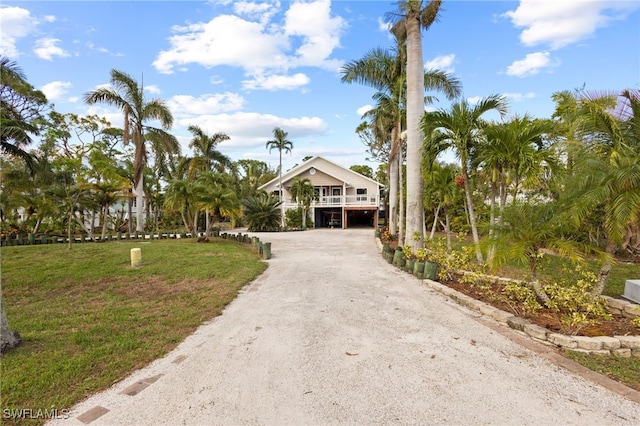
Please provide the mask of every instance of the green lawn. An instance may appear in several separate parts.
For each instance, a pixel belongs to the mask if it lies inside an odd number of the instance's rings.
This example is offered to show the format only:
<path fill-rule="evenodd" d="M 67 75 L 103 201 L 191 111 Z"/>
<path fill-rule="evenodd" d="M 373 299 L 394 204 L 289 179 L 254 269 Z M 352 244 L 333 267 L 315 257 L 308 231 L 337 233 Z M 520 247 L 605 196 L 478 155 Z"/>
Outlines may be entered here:
<path fill-rule="evenodd" d="M 241 288 L 265 270 L 266 266 L 252 246 L 224 240 L 201 244 L 188 240 L 158 240 L 150 242 L 113 242 L 101 244 L 76 244 L 69 253 L 64 245 L 47 245 L 3 247 L 1 254 L 2 293 L 11 327 L 22 335 L 24 343 L 1 358 L 1 409 L 67 409 L 87 396 L 105 388 L 171 350 L 203 322 L 220 314 L 224 307 L 234 299 Z M 135 269 L 130 267 L 130 248 L 141 247 L 143 266 Z M 3 424 L 11 424 L 11 420 L 3 419 Z"/>

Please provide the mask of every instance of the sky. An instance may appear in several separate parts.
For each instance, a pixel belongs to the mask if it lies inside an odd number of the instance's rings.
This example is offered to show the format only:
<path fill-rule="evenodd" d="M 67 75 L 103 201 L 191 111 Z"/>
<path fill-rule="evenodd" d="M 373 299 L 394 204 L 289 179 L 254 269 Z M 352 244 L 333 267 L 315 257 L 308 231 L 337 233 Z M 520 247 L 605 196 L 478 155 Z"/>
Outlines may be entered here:
<path fill-rule="evenodd" d="M 371 108 L 374 89 L 361 85 L 341 83 L 341 67 L 347 62 L 360 59 L 374 48 L 392 49 L 395 43 L 389 32 L 388 12 L 397 11 L 397 2 L 389 0 L 141 1 L 2 1 L 0 8 L 0 54 L 17 62 L 33 86 L 43 91 L 58 112 L 105 116 L 114 126 L 122 127 L 122 113 L 104 104 L 86 105 L 82 100 L 83 94 L 109 83 L 111 68 L 123 71 L 144 85 L 146 98 L 163 98 L 175 117 L 172 132 L 180 141 L 184 155 L 190 155 L 188 125 L 196 124 L 210 135 L 221 131 L 231 137 L 217 148 L 232 159 L 257 159 L 277 168 L 278 152 L 265 149 L 275 127 L 284 129 L 293 143 L 292 153 L 283 155 L 283 170 L 291 168 L 307 156 L 319 155 L 346 167 L 362 163 L 377 169 L 355 131 L 364 112 Z M 422 33 L 425 69 L 435 68 L 450 72 L 461 81 L 465 98 L 471 103 L 493 94 L 505 95 L 510 105 L 508 117 L 525 114 L 548 119 L 554 112 L 553 93 L 562 90 L 619 91 L 625 88 L 640 89 L 640 1 L 584 0 L 444 1 L 439 20 Z M 448 108 L 450 104 L 440 93 L 427 92 L 439 99 L 426 109 Z"/>

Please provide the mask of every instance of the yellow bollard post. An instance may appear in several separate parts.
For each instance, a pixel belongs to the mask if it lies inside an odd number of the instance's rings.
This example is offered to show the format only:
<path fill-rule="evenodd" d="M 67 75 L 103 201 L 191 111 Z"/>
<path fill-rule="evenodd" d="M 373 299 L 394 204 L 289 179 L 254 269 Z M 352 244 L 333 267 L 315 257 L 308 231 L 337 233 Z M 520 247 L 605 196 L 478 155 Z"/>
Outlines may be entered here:
<path fill-rule="evenodd" d="M 134 248 L 130 250 L 131 262 L 131 266 L 134 267 L 139 267 L 142 265 L 141 254 L 141 249 L 139 248 Z"/>

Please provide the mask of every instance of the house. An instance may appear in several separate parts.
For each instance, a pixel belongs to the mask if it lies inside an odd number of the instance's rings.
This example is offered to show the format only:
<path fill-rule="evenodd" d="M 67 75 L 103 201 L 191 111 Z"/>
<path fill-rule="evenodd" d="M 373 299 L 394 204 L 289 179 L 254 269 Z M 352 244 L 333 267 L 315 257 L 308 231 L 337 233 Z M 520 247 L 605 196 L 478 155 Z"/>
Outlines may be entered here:
<path fill-rule="evenodd" d="M 366 226 L 377 227 L 379 210 L 382 208 L 380 192 L 383 185 L 358 173 L 338 165 L 322 157 L 316 156 L 282 174 L 283 200 L 284 209 L 295 209 L 298 205 L 292 199 L 289 189 L 295 178 L 308 179 L 314 187 L 316 192 L 316 200 L 312 202 L 310 210 L 315 227 L 335 227 L 346 228 L 356 226 Z M 263 185 L 259 189 L 279 194 L 279 177 Z"/>

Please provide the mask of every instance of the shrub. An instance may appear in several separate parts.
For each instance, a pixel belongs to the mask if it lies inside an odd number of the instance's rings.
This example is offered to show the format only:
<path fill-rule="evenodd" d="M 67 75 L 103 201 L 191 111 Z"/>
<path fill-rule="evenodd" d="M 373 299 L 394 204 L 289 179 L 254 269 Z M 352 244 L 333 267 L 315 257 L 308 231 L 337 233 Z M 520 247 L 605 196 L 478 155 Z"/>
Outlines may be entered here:
<path fill-rule="evenodd" d="M 245 199 L 242 203 L 245 209 L 245 219 L 249 232 L 263 232 L 276 231 L 280 230 L 280 212 L 279 208 L 280 204 L 278 197 L 273 194 L 261 193 L 259 195 Z"/>
<path fill-rule="evenodd" d="M 560 314 L 562 324 L 566 327 L 566 331 L 576 335 L 583 328 L 590 325 L 597 324 L 599 321 L 611 319 L 611 315 L 607 310 L 607 303 L 602 297 L 591 294 L 591 290 L 598 280 L 596 275 L 578 266 L 576 271 L 581 277 L 576 280 L 571 280 L 563 279 L 558 282 L 552 282 L 544 285 L 544 290 L 549 296 L 550 300 L 547 304 L 548 308 Z M 567 275 L 570 275 L 570 271 L 567 271 Z"/>

